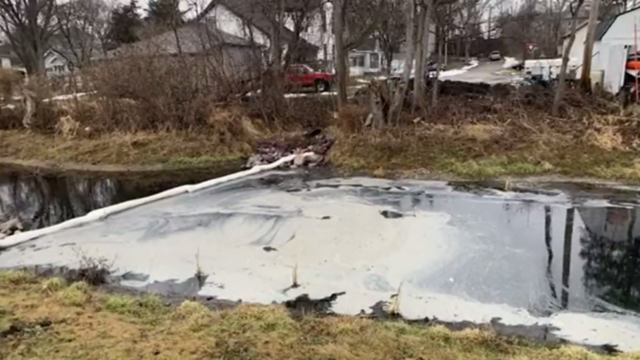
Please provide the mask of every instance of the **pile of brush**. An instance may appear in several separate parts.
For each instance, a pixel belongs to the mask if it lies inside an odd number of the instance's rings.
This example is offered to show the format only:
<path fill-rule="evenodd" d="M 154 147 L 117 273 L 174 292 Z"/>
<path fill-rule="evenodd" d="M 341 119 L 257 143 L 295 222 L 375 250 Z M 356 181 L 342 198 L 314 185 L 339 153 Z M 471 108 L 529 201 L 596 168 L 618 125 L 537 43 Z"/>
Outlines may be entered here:
<path fill-rule="evenodd" d="M 262 165 L 272 163 L 284 157 L 291 155 L 298 155 L 290 166 L 297 167 L 302 166 L 315 167 L 324 164 L 326 156 L 334 142 L 334 138 L 326 134 L 320 129 L 315 129 L 304 133 L 280 139 L 271 139 L 258 141 L 256 145 L 256 151 L 248 160 L 244 167 L 249 168 L 258 165 Z M 306 153 L 313 153 L 313 156 L 301 156 Z"/>

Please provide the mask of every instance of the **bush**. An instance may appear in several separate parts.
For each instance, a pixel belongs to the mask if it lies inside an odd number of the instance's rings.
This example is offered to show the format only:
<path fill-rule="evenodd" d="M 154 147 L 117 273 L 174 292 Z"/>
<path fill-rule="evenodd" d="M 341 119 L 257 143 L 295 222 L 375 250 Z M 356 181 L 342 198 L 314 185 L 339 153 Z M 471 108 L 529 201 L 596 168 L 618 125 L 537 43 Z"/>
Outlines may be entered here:
<path fill-rule="evenodd" d="M 232 87 L 227 79 L 213 78 L 203 59 L 187 57 L 135 57 L 119 59 L 101 65 L 88 72 L 95 91 L 100 95 L 96 100 L 100 126 L 105 129 L 136 130 L 193 130 L 205 126 L 215 103 L 228 97 Z"/>

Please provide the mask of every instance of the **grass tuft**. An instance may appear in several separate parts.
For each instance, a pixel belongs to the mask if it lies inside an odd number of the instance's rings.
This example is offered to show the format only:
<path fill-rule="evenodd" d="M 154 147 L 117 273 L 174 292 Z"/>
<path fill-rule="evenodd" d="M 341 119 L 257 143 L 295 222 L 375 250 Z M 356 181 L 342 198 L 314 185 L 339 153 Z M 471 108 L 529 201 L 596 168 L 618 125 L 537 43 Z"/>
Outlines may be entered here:
<path fill-rule="evenodd" d="M 6 271 L 0 272 L 0 284 L 7 285 L 18 285 L 31 284 L 37 281 L 36 277 L 32 273 L 25 270 L 12 270 L 10 271 Z"/>
<path fill-rule="evenodd" d="M 159 297 L 151 295 L 147 295 L 137 298 L 119 294 L 109 294 L 104 300 L 104 309 L 110 312 L 118 314 L 131 316 L 143 319 L 148 319 L 159 316 L 166 312 L 167 308 Z"/>
<path fill-rule="evenodd" d="M 83 282 L 75 282 L 65 289 L 60 292 L 60 297 L 61 301 L 64 305 L 80 307 L 86 304 L 89 298 L 90 287 L 87 283 Z"/>
<path fill-rule="evenodd" d="M 57 277 L 52 277 L 54 278 L 48 278 L 42 281 L 42 290 L 44 293 L 51 294 L 55 293 L 63 289 L 66 285 L 65 280 L 61 278 Z"/>
<path fill-rule="evenodd" d="M 185 300 L 173 311 L 172 318 L 185 324 L 190 331 L 198 332 L 210 326 L 213 320 L 213 315 L 209 309 L 200 303 L 195 301 Z"/>

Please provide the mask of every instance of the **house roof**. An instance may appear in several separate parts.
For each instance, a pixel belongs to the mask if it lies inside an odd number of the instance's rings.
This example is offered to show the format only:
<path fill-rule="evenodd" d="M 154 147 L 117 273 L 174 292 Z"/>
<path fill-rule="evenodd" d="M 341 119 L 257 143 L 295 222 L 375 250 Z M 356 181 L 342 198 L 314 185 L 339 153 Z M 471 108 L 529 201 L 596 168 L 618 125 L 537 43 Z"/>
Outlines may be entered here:
<path fill-rule="evenodd" d="M 265 0 L 212 0 L 209 4 L 195 19 L 201 19 L 205 17 L 214 9 L 216 5 L 222 5 L 237 16 L 245 20 L 257 28 L 264 33 L 268 34 L 271 30 L 271 22 L 266 13 Z M 282 28 L 282 35 L 285 41 L 290 42 L 295 40 L 295 33 L 283 25 Z M 289 11 L 300 6 L 302 0 L 285 0 L 285 8 Z M 317 51 L 319 47 L 310 43 L 304 39 L 299 39 L 299 45 L 305 49 L 312 49 Z M 313 5 L 309 5 L 321 7 L 323 3 L 319 0 L 305 0 Z"/>
<path fill-rule="evenodd" d="M 222 31 L 216 28 L 215 24 L 205 21 L 195 22 L 188 23 L 177 29 L 177 38 L 179 41 L 179 47 L 176 38 L 176 33 L 172 30 L 160 34 L 131 44 L 124 45 L 107 53 L 109 57 L 117 55 L 121 55 L 134 53 L 137 55 L 178 54 L 180 49 L 181 53 L 190 54 L 200 53 L 220 46 L 254 46 L 249 41 Z"/>
<path fill-rule="evenodd" d="M 617 18 L 617 16 L 610 18 L 602 21 L 596 25 L 594 37 L 595 41 L 600 41 Z"/>
<path fill-rule="evenodd" d="M 638 10 L 640 10 L 640 6 L 627 10 L 616 15 L 615 16 L 601 22 L 596 26 L 595 33 L 595 41 L 601 41 L 609 29 L 617 19 L 619 16 Z"/>

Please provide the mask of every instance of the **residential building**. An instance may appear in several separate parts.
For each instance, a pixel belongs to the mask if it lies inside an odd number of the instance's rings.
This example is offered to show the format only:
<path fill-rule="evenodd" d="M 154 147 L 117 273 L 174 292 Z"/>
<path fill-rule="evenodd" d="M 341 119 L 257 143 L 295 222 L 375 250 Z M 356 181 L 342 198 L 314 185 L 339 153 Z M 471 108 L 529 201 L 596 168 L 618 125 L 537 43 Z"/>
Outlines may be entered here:
<path fill-rule="evenodd" d="M 272 22 L 268 15 L 269 9 L 264 8 L 259 0 L 212 0 L 196 20 L 201 21 L 205 19 L 209 22 L 213 22 L 217 28 L 221 31 L 264 47 L 266 50 L 270 45 L 270 36 L 272 29 Z M 280 29 L 285 54 L 289 54 L 294 61 L 311 63 L 317 61 L 320 47 L 308 41 L 306 32 L 300 35 L 301 39 L 296 39 L 296 35 L 293 31 L 293 24 L 285 22 Z M 291 13 L 296 10 L 297 2 L 293 0 L 287 0 L 285 6 L 285 13 Z"/>
<path fill-rule="evenodd" d="M 215 22 L 210 22 L 207 17 L 195 22 L 190 22 L 175 30 L 168 31 L 138 42 L 122 46 L 107 53 L 108 59 L 132 57 L 165 57 L 169 58 L 179 55 L 184 55 L 190 58 L 185 66 L 196 66 L 201 65 L 209 71 L 215 70 L 217 75 L 224 75 L 226 79 L 246 79 L 252 77 L 256 68 L 256 62 L 261 63 L 262 47 L 247 40 L 225 32 L 218 29 Z M 203 58 L 207 61 L 196 61 Z"/>
<path fill-rule="evenodd" d="M 16 55 L 13 51 L 11 44 L 5 43 L 0 42 L 0 67 L 4 69 L 10 69 L 16 66 L 17 63 L 19 63 L 18 59 Z"/>
<path fill-rule="evenodd" d="M 591 63 L 592 81 L 601 85 L 607 90 L 616 93 L 624 81 L 626 60 L 629 55 L 637 52 L 637 38 L 640 33 L 640 22 L 638 18 L 640 14 L 640 7 L 636 7 L 611 17 L 598 23 L 595 30 L 595 36 Z M 570 60 L 579 64 L 583 63 L 587 29 L 587 24 L 585 21 L 577 30 L 574 43 L 570 50 Z M 566 35 L 563 41 L 563 49 L 567 47 L 570 35 Z M 577 69 L 576 77 L 581 77 L 581 69 Z"/>
<path fill-rule="evenodd" d="M 72 62 L 73 57 L 61 50 L 52 48 L 47 51 L 44 56 L 45 65 L 45 69 L 47 76 L 51 77 L 58 76 L 63 76 L 71 74 L 75 70 L 75 65 L 73 61 Z"/>

